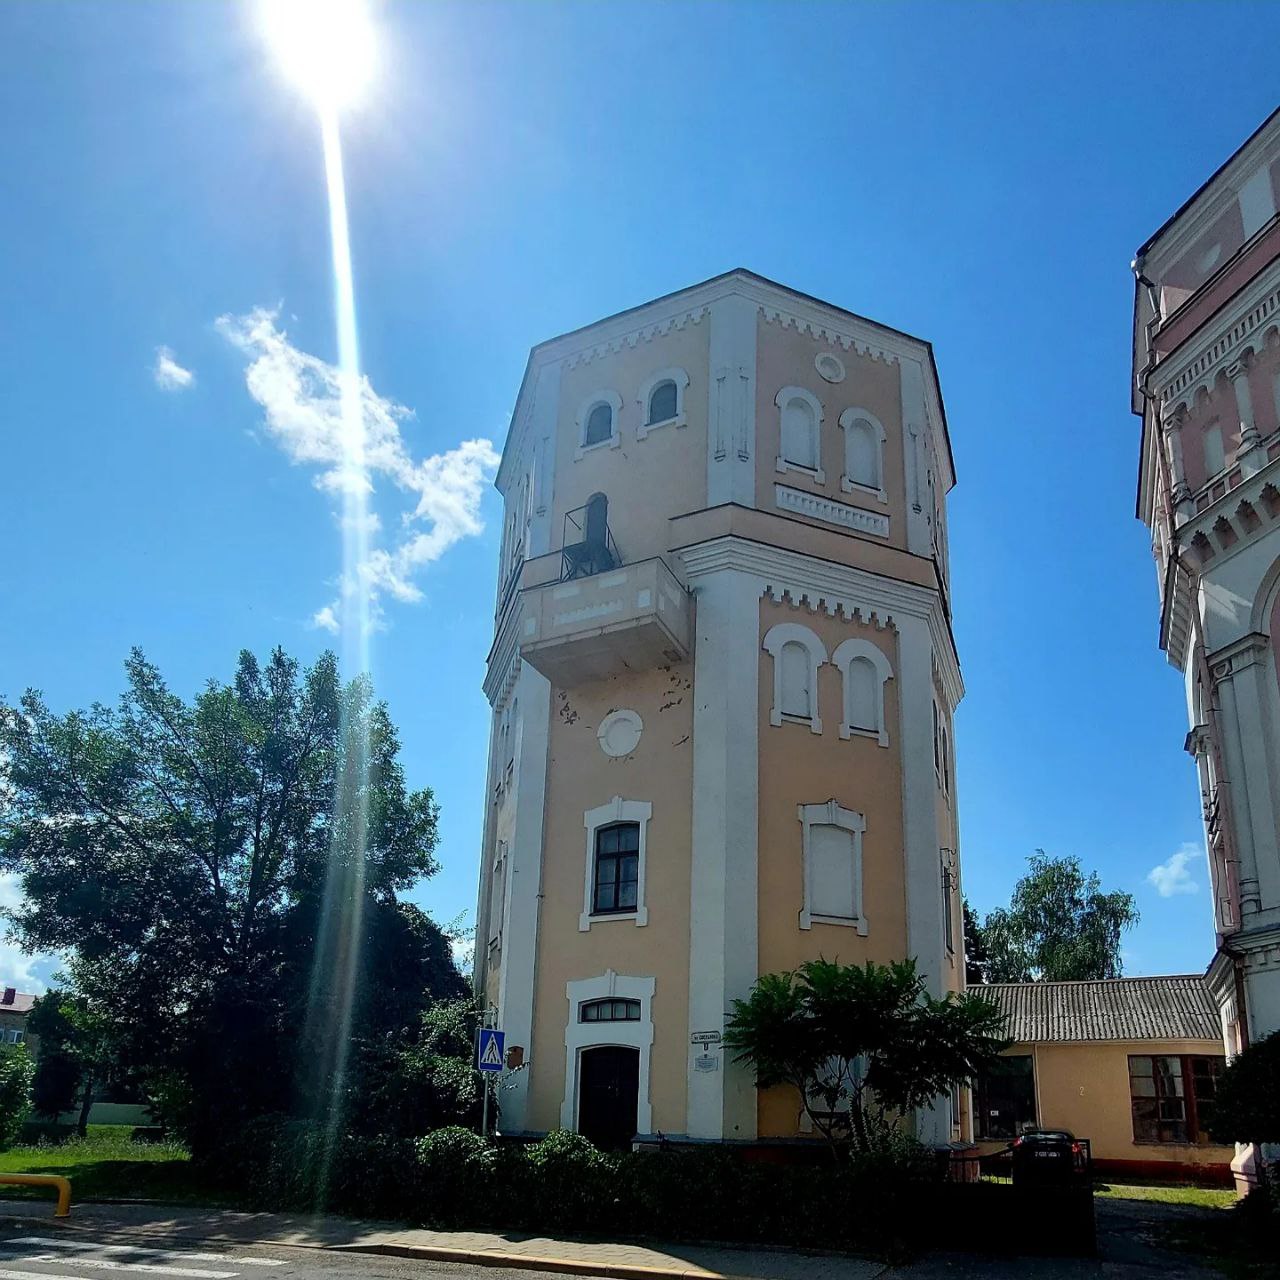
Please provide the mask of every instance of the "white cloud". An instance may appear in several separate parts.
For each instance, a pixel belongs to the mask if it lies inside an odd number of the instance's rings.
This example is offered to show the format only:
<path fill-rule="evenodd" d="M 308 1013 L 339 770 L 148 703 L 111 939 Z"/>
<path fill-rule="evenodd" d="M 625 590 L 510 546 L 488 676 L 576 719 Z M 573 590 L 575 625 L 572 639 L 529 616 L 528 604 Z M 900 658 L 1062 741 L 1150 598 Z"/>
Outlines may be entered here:
<path fill-rule="evenodd" d="M 38 994 L 47 989 L 48 979 L 58 962 L 53 956 L 27 955 L 5 936 L 0 925 L 0 986 L 15 986 L 19 991 Z M 8 909 L 21 905 L 23 898 L 19 877 L 12 873 L 0 873 L 0 908 Z"/>
<path fill-rule="evenodd" d="M 1199 885 L 1192 877 L 1189 867 L 1202 856 L 1199 846 L 1193 842 L 1186 842 L 1164 862 L 1151 869 L 1147 876 L 1148 881 L 1162 897 L 1168 898 L 1176 895 L 1193 894 L 1199 892 Z"/>
<path fill-rule="evenodd" d="M 360 378 L 359 399 L 365 434 L 363 466 L 352 466 L 344 449 L 340 369 L 294 346 L 278 323 L 279 311 L 258 308 L 242 316 L 223 315 L 215 326 L 249 360 L 245 382 L 251 396 L 263 408 L 266 433 L 294 463 L 317 467 L 316 486 L 336 496 L 351 492 L 375 493 L 377 479 L 386 480 L 413 504 L 402 513 L 399 539 L 390 546 L 375 546 L 340 586 L 340 597 L 317 611 L 311 625 L 337 631 L 343 600 L 363 587 L 369 591 L 373 620 L 379 618 L 383 597 L 412 604 L 423 597 L 415 577 L 461 539 L 483 531 L 479 512 L 482 493 L 499 460 L 489 439 L 470 439 L 447 451 L 418 461 L 411 456 L 400 426 L 414 415 L 407 407 L 377 393 L 364 375 Z M 375 513 L 366 517 L 364 532 L 371 538 L 381 530 Z"/>
<path fill-rule="evenodd" d="M 178 363 L 171 348 L 163 345 L 157 348 L 152 373 L 156 386 L 165 391 L 178 391 L 188 389 L 195 381 L 195 374 Z"/>

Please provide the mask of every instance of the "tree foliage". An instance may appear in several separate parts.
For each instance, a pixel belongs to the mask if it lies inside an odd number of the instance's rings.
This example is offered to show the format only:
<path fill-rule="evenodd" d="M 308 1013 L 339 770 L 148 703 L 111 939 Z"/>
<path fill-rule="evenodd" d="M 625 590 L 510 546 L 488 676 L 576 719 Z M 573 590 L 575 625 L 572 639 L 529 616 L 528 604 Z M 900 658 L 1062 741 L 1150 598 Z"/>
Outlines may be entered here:
<path fill-rule="evenodd" d="M 1219 1142 L 1261 1143 L 1280 1143 L 1280 1030 L 1251 1044 L 1232 1060 L 1217 1085 L 1211 1127 L 1212 1136 Z"/>
<path fill-rule="evenodd" d="M 991 982 L 1061 981 L 1114 978 L 1122 975 L 1121 935 L 1137 923 L 1140 917 L 1132 895 L 1124 891 L 1103 892 L 1097 872 L 1083 873 L 1077 857 L 1052 858 L 1040 850 L 1028 860 L 1030 870 L 1016 884 L 1010 906 L 991 911 L 977 930 L 978 945 L 985 953 L 985 980 Z"/>
<path fill-rule="evenodd" d="M 415 1021 L 431 995 L 460 996 L 464 988 L 439 928 L 396 895 L 436 871 L 437 807 L 430 791 L 406 789 L 395 728 L 365 677 L 342 686 L 331 652 L 306 670 L 278 648 L 264 664 L 245 651 L 229 684 L 212 680 L 189 703 L 169 690 L 157 669 L 136 649 L 126 664 L 127 688 L 118 705 L 56 715 L 35 691 L 0 712 L 0 759 L 6 759 L 6 802 L 0 816 L 0 868 L 20 875 L 26 901 L 8 914 L 12 932 L 27 950 L 69 953 L 72 985 L 87 1007 L 113 1019 L 124 1054 L 144 1071 L 155 1098 L 198 1148 L 252 1115 L 319 1106 L 327 1083 L 298 1066 L 321 1061 L 322 1022 L 306 1015 L 329 1001 L 357 1010 L 351 1029 L 357 1047 L 340 1075 L 349 1093 L 358 1091 L 365 1049 Z M 362 924 L 359 953 L 331 955 L 335 907 Z M 354 985 L 336 982 L 338 969 L 352 974 Z"/>
<path fill-rule="evenodd" d="M 31 1109 L 31 1088 L 35 1068 L 29 1053 L 23 1044 L 0 1049 L 0 1149 L 5 1149 L 15 1141 Z"/>
<path fill-rule="evenodd" d="M 726 1034 L 727 1047 L 754 1072 L 758 1089 L 787 1084 L 796 1090 L 813 1125 L 838 1155 L 848 1144 L 863 1153 L 888 1139 L 894 1118 L 933 1103 L 954 1085 L 970 1080 L 1010 1043 L 1004 1036 L 1003 1015 L 992 1002 L 977 996 L 930 997 L 912 959 L 888 964 L 845 965 L 821 959 L 804 963 L 796 971 L 761 976 L 747 1000 L 736 1000 Z"/>
<path fill-rule="evenodd" d="M 988 982 L 987 973 L 990 961 L 982 925 L 966 898 L 962 902 L 964 955 L 966 978 L 966 985 L 972 986 Z"/>
<path fill-rule="evenodd" d="M 91 1006 L 85 997 L 52 988 L 34 1002 L 27 1023 L 29 1032 L 40 1040 L 32 1091 L 33 1110 L 49 1119 L 74 1109 L 78 1110 L 77 1131 L 82 1136 L 86 1134 L 88 1116 L 97 1092 L 117 1067 L 118 1051 L 114 1020 Z"/>

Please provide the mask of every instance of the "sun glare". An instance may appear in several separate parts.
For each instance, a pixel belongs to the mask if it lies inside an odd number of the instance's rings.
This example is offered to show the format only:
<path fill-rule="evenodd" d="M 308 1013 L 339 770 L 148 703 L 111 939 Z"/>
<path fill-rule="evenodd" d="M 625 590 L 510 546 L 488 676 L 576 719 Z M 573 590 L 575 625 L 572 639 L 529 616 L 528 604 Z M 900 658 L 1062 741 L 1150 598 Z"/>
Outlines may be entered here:
<path fill-rule="evenodd" d="M 261 20 L 264 33 L 287 78 L 319 108 L 332 110 L 350 105 L 364 92 L 375 70 L 376 43 L 367 5 L 360 0 L 262 0 Z"/>

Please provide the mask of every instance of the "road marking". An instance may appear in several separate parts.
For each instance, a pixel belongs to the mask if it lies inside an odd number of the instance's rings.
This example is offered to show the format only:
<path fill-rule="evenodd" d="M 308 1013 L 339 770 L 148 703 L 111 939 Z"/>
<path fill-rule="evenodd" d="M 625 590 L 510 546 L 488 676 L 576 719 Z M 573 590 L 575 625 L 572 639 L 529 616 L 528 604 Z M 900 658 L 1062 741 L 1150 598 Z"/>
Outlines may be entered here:
<path fill-rule="evenodd" d="M 48 1273 L 27 1271 L 0 1269 L 0 1280 L 51 1280 Z M 60 1276 L 56 1280 L 88 1280 L 88 1277 Z"/>
<path fill-rule="evenodd" d="M 233 1280 L 239 1274 L 234 1271 L 223 1271 L 144 1263 L 121 1262 L 107 1259 L 76 1257 L 71 1264 L 78 1267 L 96 1270 L 115 1271 L 134 1271 L 188 1278 L 188 1280 Z M 23 1260 L 30 1263 L 61 1264 L 68 1260 L 53 1254 L 26 1256 Z"/>
<path fill-rule="evenodd" d="M 100 1244 L 54 1238 L 34 1237 L 18 1237 L 0 1241 L 0 1245 L 9 1244 L 26 1244 L 67 1250 L 112 1253 L 145 1253 L 158 1257 L 219 1262 L 241 1265 L 274 1267 L 287 1265 L 286 1261 L 250 1256 L 239 1256 L 201 1252 L 181 1252 L 169 1250 L 159 1250 L 143 1244 L 135 1245 Z"/>

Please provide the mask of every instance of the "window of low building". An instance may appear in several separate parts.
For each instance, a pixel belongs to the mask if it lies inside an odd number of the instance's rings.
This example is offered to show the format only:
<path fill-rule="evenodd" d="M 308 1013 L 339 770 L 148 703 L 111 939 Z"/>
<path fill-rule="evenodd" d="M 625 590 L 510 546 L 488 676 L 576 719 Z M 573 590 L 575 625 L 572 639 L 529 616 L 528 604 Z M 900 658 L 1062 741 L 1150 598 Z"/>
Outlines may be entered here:
<path fill-rule="evenodd" d="M 1211 1143 L 1209 1131 L 1217 1085 L 1225 1064 L 1224 1057 L 1202 1055 L 1129 1055 L 1130 1091 L 1134 1141 L 1142 1143 L 1186 1143 L 1204 1145 Z"/>
<path fill-rule="evenodd" d="M 1028 1054 L 999 1057 L 975 1080 L 977 1137 L 986 1140 L 1011 1140 L 1037 1121 L 1033 1058 Z"/>

